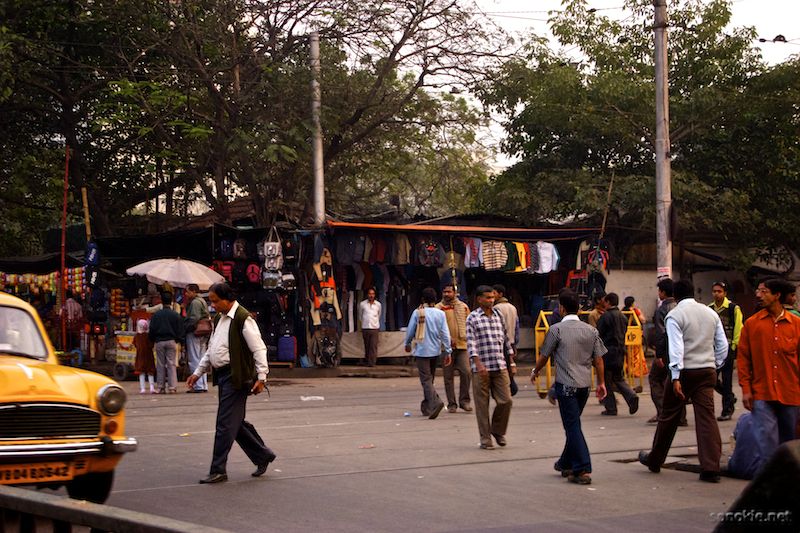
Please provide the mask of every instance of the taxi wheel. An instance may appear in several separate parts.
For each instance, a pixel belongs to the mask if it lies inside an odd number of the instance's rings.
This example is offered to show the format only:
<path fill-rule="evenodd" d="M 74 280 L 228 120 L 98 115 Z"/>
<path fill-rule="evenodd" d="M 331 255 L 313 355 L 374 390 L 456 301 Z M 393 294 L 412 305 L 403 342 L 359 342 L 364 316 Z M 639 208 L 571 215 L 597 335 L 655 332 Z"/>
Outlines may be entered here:
<path fill-rule="evenodd" d="M 83 500 L 101 504 L 105 502 L 110 494 L 113 483 L 114 471 L 106 472 L 90 473 L 75 478 L 67 484 L 67 491 L 70 497 L 74 499 Z"/>
<path fill-rule="evenodd" d="M 113 376 L 116 381 L 124 381 L 128 378 L 129 374 L 129 365 L 122 363 L 116 363 L 113 369 Z"/>

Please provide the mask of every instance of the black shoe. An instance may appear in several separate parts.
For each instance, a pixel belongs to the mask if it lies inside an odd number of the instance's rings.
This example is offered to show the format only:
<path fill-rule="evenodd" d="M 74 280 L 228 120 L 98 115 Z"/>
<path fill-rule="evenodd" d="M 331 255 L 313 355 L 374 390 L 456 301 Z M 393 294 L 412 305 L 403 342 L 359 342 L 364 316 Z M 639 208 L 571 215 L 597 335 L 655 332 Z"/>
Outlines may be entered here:
<path fill-rule="evenodd" d="M 617 416 L 617 412 L 611 412 L 607 410 L 605 410 L 600 413 L 600 414 L 604 416 Z"/>
<path fill-rule="evenodd" d="M 224 482 L 228 480 L 227 475 L 223 473 L 212 473 L 207 477 L 198 481 L 201 484 L 211 484 Z"/>
<path fill-rule="evenodd" d="M 729 413 L 722 413 L 718 418 L 717 416 L 717 421 L 728 421 L 732 419 L 732 415 Z"/>
<path fill-rule="evenodd" d="M 257 469 L 250 475 L 254 477 L 259 477 L 266 473 L 268 466 L 272 462 L 276 459 L 276 455 L 273 454 L 268 458 L 266 462 L 260 465 L 257 465 Z"/>
<path fill-rule="evenodd" d="M 440 402 L 434 410 L 428 416 L 429 419 L 436 419 L 444 407 L 446 405 L 442 402 Z"/>
<path fill-rule="evenodd" d="M 688 421 L 686 420 L 681 420 L 683 421 L 679 421 L 678 426 L 683 427 L 687 427 L 688 425 Z"/>
<path fill-rule="evenodd" d="M 638 411 L 639 407 L 639 398 L 637 395 L 631 402 L 629 406 L 629 412 L 632 416 L 633 415 Z"/>
<path fill-rule="evenodd" d="M 699 476 L 699 480 L 702 481 L 712 483 L 720 483 L 720 477 L 719 472 L 711 471 L 702 471 Z"/>
<path fill-rule="evenodd" d="M 560 473 L 562 477 L 566 478 L 572 475 L 572 470 L 568 469 L 563 469 L 557 460 L 554 464 L 554 470 L 555 470 Z"/>
<path fill-rule="evenodd" d="M 497 434 L 493 434 L 493 436 L 499 446 L 503 447 L 507 445 L 507 442 L 505 436 Z"/>
<path fill-rule="evenodd" d="M 638 456 L 638 460 L 642 465 L 647 466 L 650 471 L 654 473 L 660 473 L 660 466 L 652 466 L 649 462 L 649 452 L 640 451 Z"/>

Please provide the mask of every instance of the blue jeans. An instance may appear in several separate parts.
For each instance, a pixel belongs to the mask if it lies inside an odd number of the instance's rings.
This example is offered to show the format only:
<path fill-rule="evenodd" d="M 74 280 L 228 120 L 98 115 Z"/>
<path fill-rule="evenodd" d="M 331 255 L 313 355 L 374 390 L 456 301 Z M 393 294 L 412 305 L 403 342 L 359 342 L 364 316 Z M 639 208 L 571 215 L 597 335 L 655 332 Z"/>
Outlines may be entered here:
<path fill-rule="evenodd" d="M 196 336 L 190 333 L 186 335 L 187 361 L 188 359 L 189 372 L 192 373 L 196 370 L 204 354 L 206 345 L 206 338 Z M 194 386 L 194 390 L 207 390 L 207 385 L 206 374 L 203 374 L 197 381 Z"/>
<path fill-rule="evenodd" d="M 566 436 L 566 441 L 564 449 L 558 463 L 562 470 L 571 470 L 576 474 L 584 472 L 588 473 L 592 472 L 589 450 L 582 432 L 580 417 L 587 402 L 589 394 L 589 388 L 578 388 L 565 386 L 556 381 L 555 388 L 560 413 Z"/>
<path fill-rule="evenodd" d="M 761 449 L 761 457 L 766 462 L 781 444 L 795 438 L 798 410 L 797 406 L 784 405 L 776 401 L 754 400 L 752 412 L 754 430 Z"/>

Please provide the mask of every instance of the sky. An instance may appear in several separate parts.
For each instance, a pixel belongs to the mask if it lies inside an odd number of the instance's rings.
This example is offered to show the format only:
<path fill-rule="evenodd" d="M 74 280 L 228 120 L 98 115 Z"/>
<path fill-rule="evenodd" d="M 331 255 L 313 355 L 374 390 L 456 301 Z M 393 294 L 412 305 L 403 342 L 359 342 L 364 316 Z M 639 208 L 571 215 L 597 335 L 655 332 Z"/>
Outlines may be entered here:
<path fill-rule="evenodd" d="M 800 27 L 797 23 L 800 19 L 800 0 L 733 0 L 731 27 L 753 26 L 757 31 L 758 36 L 769 41 L 764 43 L 758 42 L 753 43 L 762 50 L 762 56 L 768 64 L 777 64 L 787 59 L 792 55 L 800 54 Z M 552 38 L 547 21 L 548 11 L 561 9 L 561 0 L 474 0 L 480 10 L 484 12 L 488 18 L 514 36 L 526 35 L 531 32 Z M 588 0 L 589 7 L 598 9 L 602 15 L 621 19 L 626 17 L 631 13 L 623 9 L 624 0 Z M 489 129 L 487 143 L 496 144 L 502 137 L 501 117 L 496 117 Z M 493 166 L 495 171 L 499 171 L 513 164 L 514 160 L 504 156 L 498 149 Z M 778 35 L 783 35 L 788 42 L 771 42 Z M 675 2 L 667 0 L 667 10 Z"/>

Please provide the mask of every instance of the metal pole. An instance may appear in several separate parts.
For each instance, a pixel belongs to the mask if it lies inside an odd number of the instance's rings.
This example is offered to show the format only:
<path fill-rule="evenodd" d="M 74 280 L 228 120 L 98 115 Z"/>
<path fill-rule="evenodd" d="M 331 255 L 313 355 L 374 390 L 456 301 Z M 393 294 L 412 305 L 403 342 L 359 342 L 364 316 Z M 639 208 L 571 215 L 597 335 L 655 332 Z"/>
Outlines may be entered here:
<path fill-rule="evenodd" d="M 656 119 L 656 138 L 655 142 L 656 164 L 656 221 L 657 243 L 657 278 L 672 277 L 672 244 L 670 232 L 671 185 L 670 141 L 669 136 L 668 68 L 667 57 L 667 23 L 666 0 L 653 0 L 655 11 L 654 36 L 655 46 Z"/>
<path fill-rule="evenodd" d="M 314 130 L 312 143 L 313 189 L 314 226 L 323 226 L 326 220 L 325 213 L 325 196 L 322 139 L 321 122 L 321 91 L 320 82 L 321 64 L 320 59 L 319 36 L 318 32 L 311 32 L 310 37 L 310 61 L 312 73 L 311 87 L 312 91 L 312 121 Z"/>
<path fill-rule="evenodd" d="M 60 322 L 61 328 L 61 350 L 67 351 L 67 338 L 66 325 L 67 321 L 65 299 L 66 301 L 66 283 L 67 279 L 66 270 L 66 235 L 67 213 L 68 191 L 68 183 L 70 152 L 69 146 L 66 146 L 65 167 L 63 191 L 62 229 L 61 238 L 61 262 L 59 292 L 61 307 L 61 318 Z"/>

